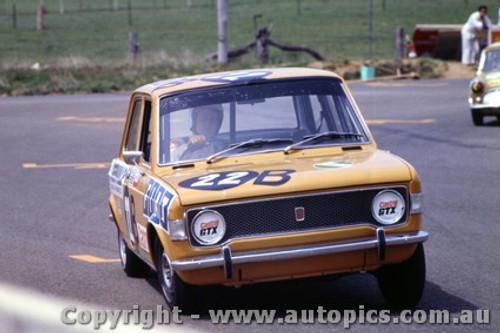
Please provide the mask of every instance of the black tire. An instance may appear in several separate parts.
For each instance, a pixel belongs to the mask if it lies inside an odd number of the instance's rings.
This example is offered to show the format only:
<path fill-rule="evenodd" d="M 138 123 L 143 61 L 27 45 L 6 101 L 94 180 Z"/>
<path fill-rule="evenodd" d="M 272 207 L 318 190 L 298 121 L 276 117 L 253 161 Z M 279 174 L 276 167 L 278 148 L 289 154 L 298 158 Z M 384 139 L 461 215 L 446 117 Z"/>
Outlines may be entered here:
<path fill-rule="evenodd" d="M 479 126 L 483 125 L 483 116 L 480 112 L 472 110 L 471 109 L 472 119 L 475 126 Z"/>
<path fill-rule="evenodd" d="M 166 302 L 170 309 L 174 309 L 176 307 L 186 312 L 191 312 L 194 308 L 194 297 L 195 287 L 185 283 L 178 276 L 172 268 L 170 261 L 161 244 L 158 240 L 155 247 L 155 254 L 158 280 L 162 294 Z"/>
<path fill-rule="evenodd" d="M 143 277 L 149 272 L 149 267 L 138 257 L 128 247 L 125 241 L 122 236 L 121 232 L 118 229 L 118 242 L 120 258 L 121 264 L 123 269 L 127 276 L 132 277 Z"/>
<path fill-rule="evenodd" d="M 425 283 L 425 257 L 423 245 L 419 244 L 411 257 L 402 263 L 383 266 L 375 272 L 381 292 L 391 308 L 398 309 L 413 309 L 419 302 L 423 294 Z"/>

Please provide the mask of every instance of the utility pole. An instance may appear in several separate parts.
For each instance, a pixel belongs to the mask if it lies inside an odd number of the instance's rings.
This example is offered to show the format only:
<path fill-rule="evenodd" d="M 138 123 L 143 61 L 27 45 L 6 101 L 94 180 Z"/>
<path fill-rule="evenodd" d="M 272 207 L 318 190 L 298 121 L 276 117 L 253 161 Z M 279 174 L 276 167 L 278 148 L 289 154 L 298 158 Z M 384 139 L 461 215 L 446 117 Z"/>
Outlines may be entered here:
<path fill-rule="evenodd" d="M 369 46 L 368 53 L 368 58 L 371 60 L 373 52 L 372 54 L 373 34 L 373 0 L 369 0 L 369 10 L 368 29 L 368 48 Z"/>
<path fill-rule="evenodd" d="M 59 0 L 59 11 L 61 15 L 65 13 L 64 0 Z"/>
<path fill-rule="evenodd" d="M 218 12 L 218 60 L 219 64 L 226 64 L 228 60 L 227 43 L 227 0 L 217 0 Z"/>

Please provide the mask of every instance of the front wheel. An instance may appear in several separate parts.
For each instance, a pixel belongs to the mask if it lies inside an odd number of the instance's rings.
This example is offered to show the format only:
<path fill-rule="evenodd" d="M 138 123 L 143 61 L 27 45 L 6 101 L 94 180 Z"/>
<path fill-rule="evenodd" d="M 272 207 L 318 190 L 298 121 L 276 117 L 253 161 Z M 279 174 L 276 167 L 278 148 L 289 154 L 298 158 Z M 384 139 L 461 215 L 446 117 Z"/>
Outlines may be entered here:
<path fill-rule="evenodd" d="M 472 119 L 475 126 L 479 126 L 483 125 L 483 116 L 480 112 L 472 110 L 471 109 Z"/>
<path fill-rule="evenodd" d="M 413 309 L 419 302 L 423 293 L 425 282 L 425 258 L 423 245 L 420 243 L 411 257 L 402 263 L 383 266 L 375 272 L 381 292 L 390 306 L 396 309 Z"/>
<path fill-rule="evenodd" d="M 193 308 L 193 286 L 187 284 L 180 279 L 173 269 L 170 261 L 161 244 L 158 242 L 156 247 L 156 260 L 158 280 L 160 285 L 163 296 L 168 306 L 172 309 L 176 307 L 180 308 L 181 310 L 188 311 Z"/>
<path fill-rule="evenodd" d="M 118 229 L 118 242 L 120 258 L 121 264 L 123 269 L 127 276 L 132 277 L 142 277 L 146 274 L 149 269 L 149 267 L 130 250 L 122 236 L 121 232 Z"/>

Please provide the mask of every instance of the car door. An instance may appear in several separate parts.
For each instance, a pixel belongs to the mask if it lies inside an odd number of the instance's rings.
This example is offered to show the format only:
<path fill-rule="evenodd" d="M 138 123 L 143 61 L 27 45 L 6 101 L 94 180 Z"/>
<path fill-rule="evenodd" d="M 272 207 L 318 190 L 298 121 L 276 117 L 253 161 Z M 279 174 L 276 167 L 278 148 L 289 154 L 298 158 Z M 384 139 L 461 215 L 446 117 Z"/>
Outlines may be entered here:
<path fill-rule="evenodd" d="M 126 151 L 140 151 L 144 154 L 132 165 L 128 165 L 129 169 L 128 176 L 123 180 L 124 191 L 123 189 L 124 225 L 123 235 L 129 242 L 130 248 L 142 257 L 148 258 L 150 251 L 147 239 L 147 220 L 143 213 L 144 194 L 146 191 L 151 178 L 151 167 L 150 163 L 151 143 L 152 138 L 151 131 L 151 100 L 145 96 L 137 96 L 133 101 L 128 130 L 123 149 Z"/>

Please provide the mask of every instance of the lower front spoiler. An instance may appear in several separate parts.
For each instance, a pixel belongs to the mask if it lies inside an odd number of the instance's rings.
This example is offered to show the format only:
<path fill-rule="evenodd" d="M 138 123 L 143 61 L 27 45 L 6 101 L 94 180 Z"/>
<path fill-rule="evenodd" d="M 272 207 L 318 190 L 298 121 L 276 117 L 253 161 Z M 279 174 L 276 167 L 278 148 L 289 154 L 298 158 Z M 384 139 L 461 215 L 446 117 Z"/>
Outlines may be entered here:
<path fill-rule="evenodd" d="M 406 245 L 425 242 L 428 238 L 428 232 L 420 231 L 415 234 L 407 235 L 390 235 L 386 236 L 383 228 L 377 229 L 376 238 L 357 241 L 337 243 L 331 244 L 296 248 L 298 247 L 284 249 L 258 252 L 245 252 L 233 254 L 229 246 L 223 246 L 221 253 L 218 255 L 174 260 L 171 264 L 174 270 L 179 271 L 185 271 L 216 267 L 224 267 L 225 274 L 227 279 L 232 279 L 232 265 L 239 264 L 274 261 L 310 257 L 354 251 L 376 249 L 378 250 L 378 257 L 380 261 L 385 261 L 385 247 L 390 246 Z"/>

